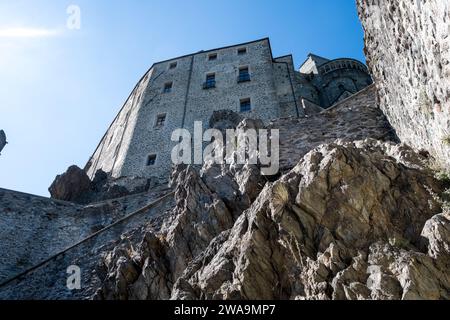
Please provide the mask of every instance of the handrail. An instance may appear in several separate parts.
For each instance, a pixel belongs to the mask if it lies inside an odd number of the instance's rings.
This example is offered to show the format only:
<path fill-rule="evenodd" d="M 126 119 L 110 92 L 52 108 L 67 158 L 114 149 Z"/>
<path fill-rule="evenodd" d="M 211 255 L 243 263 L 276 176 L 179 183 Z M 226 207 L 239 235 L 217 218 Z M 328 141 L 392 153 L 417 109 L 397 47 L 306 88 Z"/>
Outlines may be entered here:
<path fill-rule="evenodd" d="M 5 286 L 14 281 L 39 268 L 49 262 L 55 259 L 71 250 L 92 239 L 115 226 L 131 218 L 136 215 L 144 212 L 152 208 L 170 196 L 174 195 L 175 191 L 172 191 L 150 203 L 119 220 L 100 230 L 85 238 L 71 246 L 55 254 L 41 262 L 9 279 L 1 283 L 0 284 L 0 288 Z"/>

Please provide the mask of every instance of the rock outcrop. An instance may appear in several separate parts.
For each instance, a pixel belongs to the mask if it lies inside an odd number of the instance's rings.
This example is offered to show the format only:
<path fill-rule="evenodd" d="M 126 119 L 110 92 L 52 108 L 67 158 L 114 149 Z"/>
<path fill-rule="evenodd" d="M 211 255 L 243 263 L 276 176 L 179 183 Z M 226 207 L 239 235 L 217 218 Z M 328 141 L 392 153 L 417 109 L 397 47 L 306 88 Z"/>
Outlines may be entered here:
<path fill-rule="evenodd" d="M 359 13 L 365 32 L 365 51 L 368 65 L 379 91 L 380 105 L 402 142 L 408 143 L 417 150 L 424 149 L 431 153 L 441 165 L 450 166 L 450 1 L 436 0 L 419 1 L 401 0 L 357 0 Z"/>
<path fill-rule="evenodd" d="M 85 204 L 113 199 L 146 192 L 152 187 L 156 187 L 159 183 L 151 179 L 136 177 L 129 177 L 111 178 L 102 170 L 97 171 L 92 181 L 90 180 L 85 171 L 76 166 L 71 166 L 65 173 L 56 177 L 49 189 L 50 194 L 53 199 L 73 202 L 80 204 Z"/>
<path fill-rule="evenodd" d="M 85 171 L 74 165 L 69 167 L 66 172 L 61 175 L 57 176 L 54 181 L 49 188 L 50 195 L 54 199 L 74 202 L 78 202 L 82 197 L 85 193 L 90 191 L 91 182 Z"/>
<path fill-rule="evenodd" d="M 422 164 L 426 160 L 406 146 L 367 140 L 354 142 L 337 142 L 320 146 L 307 154 L 292 170 L 277 181 L 251 185 L 258 195 L 254 201 L 245 199 L 242 185 L 230 168 L 223 167 L 221 172 L 205 170 L 200 174 L 191 167 L 179 168 L 174 174 L 177 206 L 160 231 L 147 233 L 139 246 L 133 249 L 124 241 L 121 248 L 113 251 L 105 258 L 103 266 L 103 286 L 95 297 L 108 299 L 259 299 L 449 299 L 450 281 L 448 270 L 450 259 L 448 250 L 450 221 L 447 213 L 442 214 L 437 196 L 442 192 L 442 186 Z M 246 168 L 241 168 L 239 174 L 253 175 Z M 210 180 L 208 172 L 218 180 Z"/>

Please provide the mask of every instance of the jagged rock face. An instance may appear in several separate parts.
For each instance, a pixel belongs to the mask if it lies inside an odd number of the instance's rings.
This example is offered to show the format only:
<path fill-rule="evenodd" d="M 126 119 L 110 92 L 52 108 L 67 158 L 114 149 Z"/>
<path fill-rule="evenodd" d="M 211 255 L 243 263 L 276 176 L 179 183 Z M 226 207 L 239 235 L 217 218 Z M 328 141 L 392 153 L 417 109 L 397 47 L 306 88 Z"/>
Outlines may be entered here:
<path fill-rule="evenodd" d="M 224 134 L 227 128 L 228 129 L 232 129 L 236 128 L 239 123 L 243 120 L 242 116 L 237 113 L 230 110 L 222 110 L 218 111 L 214 111 L 209 121 L 209 128 L 212 128 L 220 130 Z"/>
<path fill-rule="evenodd" d="M 137 177 L 123 177 L 111 179 L 104 171 L 100 170 L 97 171 L 92 181 L 90 180 L 85 171 L 76 166 L 71 166 L 65 173 L 56 177 L 49 189 L 50 194 L 53 199 L 68 201 L 81 204 L 85 204 L 118 198 L 148 191 L 150 187 L 154 187 L 159 183 L 150 179 Z"/>
<path fill-rule="evenodd" d="M 450 166 L 450 1 L 436 0 L 419 1 L 401 0 L 357 0 L 358 10 L 365 32 L 365 50 L 368 64 L 379 91 L 380 105 L 401 140 L 417 149 L 426 149 L 444 165 Z"/>
<path fill-rule="evenodd" d="M 90 190 L 91 182 L 85 171 L 76 166 L 72 166 L 63 174 L 57 176 L 52 184 L 49 188 L 50 193 L 52 198 L 60 200 L 71 201 L 76 202 L 82 197 L 84 193 Z"/>
<path fill-rule="evenodd" d="M 169 299 L 174 283 L 188 267 L 188 263 L 203 252 L 218 234 L 232 227 L 236 219 L 250 204 L 250 199 L 239 191 L 240 187 L 233 179 L 232 173 L 225 171 L 220 174 L 215 166 L 205 167 L 201 175 L 193 167 L 178 166 L 174 172 L 171 183 L 176 187 L 175 195 L 176 205 L 171 216 L 167 218 L 159 233 L 147 233 L 137 251 L 130 250 L 125 242 L 125 248 L 118 248 L 105 257 L 103 265 L 103 286 L 97 294 L 95 298 L 110 299 Z M 263 188 L 255 182 L 259 179 L 253 179 L 242 184 L 245 190 Z M 236 175 L 251 168 L 244 166 Z M 218 193 L 212 191 L 213 186 Z"/>
<path fill-rule="evenodd" d="M 449 264 L 449 215 L 442 213 L 436 195 L 442 193 L 442 185 L 420 164 L 425 160 L 406 146 L 368 140 L 351 143 L 338 142 L 320 146 L 306 155 L 294 169 L 274 183 L 267 182 L 263 188 L 258 182 L 249 187 L 254 190 L 258 197 L 243 201 L 242 186 L 231 169 L 222 168 L 222 175 L 215 171 L 208 171 L 219 180 L 226 179 L 226 184 L 207 179 L 207 169 L 200 175 L 192 168 L 178 168 L 175 174 L 177 206 L 159 233 L 148 233 L 138 248 L 130 249 L 124 240 L 124 247 L 111 252 L 104 262 L 105 281 L 96 298 L 179 299 L 429 299 L 449 298 L 450 278 L 447 271 Z M 230 206 L 232 194 L 240 205 Z M 246 168 L 240 169 L 248 175 L 257 174 Z"/>

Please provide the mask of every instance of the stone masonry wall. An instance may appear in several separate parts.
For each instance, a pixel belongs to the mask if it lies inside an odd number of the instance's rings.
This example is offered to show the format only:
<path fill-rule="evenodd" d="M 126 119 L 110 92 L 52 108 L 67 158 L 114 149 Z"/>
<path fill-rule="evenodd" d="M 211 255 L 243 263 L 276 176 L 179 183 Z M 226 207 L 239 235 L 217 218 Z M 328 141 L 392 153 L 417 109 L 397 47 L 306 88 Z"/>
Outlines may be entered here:
<path fill-rule="evenodd" d="M 359 13 L 365 32 L 366 57 L 371 72 L 377 85 L 381 108 L 387 116 L 401 140 L 417 149 L 426 149 L 443 165 L 450 166 L 450 2 L 446 0 L 357 0 Z"/>
<path fill-rule="evenodd" d="M 159 225 L 161 221 L 160 217 L 165 214 L 175 205 L 173 194 L 169 193 L 153 202 L 151 198 L 147 197 L 147 205 L 151 203 L 151 207 L 144 207 L 139 214 L 120 220 L 99 232 L 79 243 L 75 244 L 62 254 L 56 255 L 40 266 L 20 277 L 6 284 L 0 286 L 0 299 L 20 299 L 24 300 L 31 299 L 49 299 L 53 300 L 66 299 L 86 299 L 92 296 L 95 292 L 97 278 L 94 271 L 97 267 L 102 255 L 115 247 L 123 235 L 130 233 L 141 235 L 143 231 L 154 224 Z M 67 268 L 73 265 L 79 266 L 81 270 L 81 290 L 68 290 L 67 285 Z M 136 198 L 132 196 L 125 198 L 131 201 Z"/>
<path fill-rule="evenodd" d="M 288 70 L 294 75 L 292 58 L 287 69 L 283 64 L 281 69 L 275 67 L 268 38 L 257 41 L 193 54 L 154 64 L 150 70 L 137 86 L 106 134 L 87 167 L 88 174 L 92 176 L 97 169 L 102 169 L 115 177 L 126 176 L 159 177 L 162 183 L 168 180 L 172 167 L 171 152 L 176 143 L 171 141 L 171 134 L 175 129 L 184 127 L 193 133 L 194 121 L 202 121 L 206 130 L 213 111 L 228 109 L 240 113 L 240 99 L 251 98 L 252 111 L 245 113 L 246 117 L 263 119 L 266 123 L 280 116 L 280 100 L 287 107 L 282 116 L 292 116 L 296 114 Z M 250 82 L 238 83 L 239 68 L 248 67 L 251 78 Z M 205 90 L 203 87 L 207 74 L 215 73 L 216 87 Z M 153 154 L 157 156 L 155 165 L 146 166 L 148 156 Z M 156 126 L 156 120 L 159 115 L 166 115 L 164 126 Z M 165 94 L 163 89 L 166 83 L 172 83 L 172 91 Z M 244 47 L 247 53 L 240 55 L 237 51 Z M 217 58 L 211 61 L 207 58 L 212 54 L 216 54 Z M 176 68 L 169 67 L 176 62 Z M 283 80 L 278 83 L 277 79 Z"/>
<path fill-rule="evenodd" d="M 0 283 L 39 263 L 50 256 L 61 251 L 132 212 L 139 209 L 168 191 L 164 189 L 156 189 L 150 192 L 102 202 L 85 206 L 41 197 L 4 189 L 0 189 L 0 252 L 7 253 L 0 256 Z"/>
<path fill-rule="evenodd" d="M 341 139 L 345 141 L 362 140 L 369 138 L 378 139 L 384 141 L 395 141 L 396 137 L 386 118 L 378 107 L 376 100 L 376 89 L 374 85 L 373 85 L 361 91 L 342 101 L 331 108 L 319 113 L 298 119 L 292 118 L 274 120 L 270 125 L 271 128 L 278 128 L 280 131 L 280 168 L 284 171 L 288 170 L 294 167 L 303 156 L 308 152 L 321 144 L 330 143 L 337 139 Z"/>
<path fill-rule="evenodd" d="M 276 58 L 273 57 L 269 38 L 250 42 L 196 53 L 156 63 L 150 69 L 137 86 L 111 126 L 87 166 L 88 174 L 92 177 L 99 168 L 115 177 L 127 176 L 156 177 L 161 184 L 168 181 L 172 168 L 171 152 L 178 142 L 171 142 L 171 136 L 175 129 L 182 128 L 187 129 L 193 137 L 194 122 L 202 121 L 204 130 L 208 128 L 210 118 L 216 110 L 229 110 L 239 113 L 244 117 L 263 120 L 266 124 L 276 118 L 304 116 L 302 98 L 308 99 L 315 103 L 319 101 L 319 93 L 316 88 L 320 83 L 311 84 L 309 77 L 295 71 L 292 54 Z M 248 68 L 251 81 L 238 81 L 239 70 L 244 67 Z M 241 112 L 240 104 L 241 99 L 251 99 L 251 112 Z M 215 74 L 215 87 L 205 89 L 204 85 L 207 75 Z M 345 74 L 341 73 L 342 82 L 350 73 L 355 79 L 354 70 L 347 70 Z M 161 116 L 165 117 L 164 125 L 157 125 L 157 119 Z M 156 156 L 155 164 L 148 164 L 149 156 Z M 165 92 L 164 87 L 171 83 L 171 91 Z M 332 80 L 323 85 L 328 88 Z M 238 52 L 245 48 L 244 55 Z M 315 77 L 316 82 L 323 77 Z M 209 59 L 213 54 L 216 59 Z M 352 87 L 349 92 L 355 92 Z"/>
<path fill-rule="evenodd" d="M 85 168 L 88 175 L 92 180 L 97 170 L 101 169 L 115 177 L 120 177 L 120 171 L 123 165 L 136 125 L 139 108 L 143 101 L 143 96 L 150 78 L 152 78 L 153 70 L 149 70 L 136 86 L 126 101 L 124 105 L 110 126 Z"/>

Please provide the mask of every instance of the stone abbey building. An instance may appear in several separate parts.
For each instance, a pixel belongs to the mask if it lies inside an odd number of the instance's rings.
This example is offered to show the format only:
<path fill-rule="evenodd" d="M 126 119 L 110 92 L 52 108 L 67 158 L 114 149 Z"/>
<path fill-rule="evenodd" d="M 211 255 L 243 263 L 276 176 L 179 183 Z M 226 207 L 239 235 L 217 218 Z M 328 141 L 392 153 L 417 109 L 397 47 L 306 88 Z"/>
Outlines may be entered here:
<path fill-rule="evenodd" d="M 171 142 L 171 135 L 174 129 L 183 128 L 193 131 L 194 121 L 201 121 L 207 127 L 214 111 L 229 110 L 239 113 L 246 117 L 262 119 L 267 124 L 270 120 L 280 118 L 299 117 L 328 108 L 371 84 L 372 80 L 365 65 L 358 61 L 346 58 L 330 60 L 310 54 L 299 70 L 295 70 L 292 55 L 273 57 L 269 38 L 211 50 L 199 52 L 155 63 L 138 83 L 107 131 L 85 168 L 91 179 L 100 168 L 113 177 L 130 176 L 168 178 L 172 166 L 171 151 L 176 142 Z"/>

